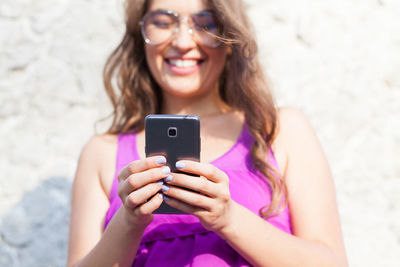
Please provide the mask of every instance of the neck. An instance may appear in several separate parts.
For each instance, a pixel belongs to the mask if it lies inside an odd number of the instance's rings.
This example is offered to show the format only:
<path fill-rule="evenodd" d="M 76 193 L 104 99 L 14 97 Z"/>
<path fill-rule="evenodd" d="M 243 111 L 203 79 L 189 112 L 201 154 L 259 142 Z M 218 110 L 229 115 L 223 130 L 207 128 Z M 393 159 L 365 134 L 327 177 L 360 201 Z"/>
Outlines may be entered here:
<path fill-rule="evenodd" d="M 219 95 L 217 89 L 211 93 L 203 96 L 198 96 L 191 98 L 183 98 L 175 96 L 169 95 L 163 95 L 163 106 L 162 113 L 166 114 L 189 115 L 196 115 L 202 118 L 214 116 L 222 114 L 230 111 L 231 109 L 227 104 L 223 102 Z"/>

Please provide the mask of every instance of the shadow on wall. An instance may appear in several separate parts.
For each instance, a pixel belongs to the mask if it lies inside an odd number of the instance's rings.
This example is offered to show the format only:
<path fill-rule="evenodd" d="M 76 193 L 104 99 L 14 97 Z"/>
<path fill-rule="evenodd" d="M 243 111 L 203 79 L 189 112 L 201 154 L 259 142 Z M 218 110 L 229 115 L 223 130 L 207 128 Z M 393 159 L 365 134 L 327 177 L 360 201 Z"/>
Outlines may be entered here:
<path fill-rule="evenodd" d="M 4 216 L 0 222 L 0 266 L 32 266 L 36 267 L 53 266 L 65 266 L 66 262 L 68 227 L 69 219 L 71 182 L 64 177 L 50 177 L 38 186 L 32 191 L 25 193 L 21 201 L 11 209 L 9 213 Z"/>

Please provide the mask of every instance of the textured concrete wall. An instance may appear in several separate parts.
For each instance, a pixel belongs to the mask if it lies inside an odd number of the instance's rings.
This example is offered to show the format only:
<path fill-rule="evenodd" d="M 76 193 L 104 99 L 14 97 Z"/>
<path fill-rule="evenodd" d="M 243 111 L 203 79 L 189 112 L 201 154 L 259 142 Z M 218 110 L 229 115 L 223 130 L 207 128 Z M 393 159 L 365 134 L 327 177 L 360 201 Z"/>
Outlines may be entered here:
<path fill-rule="evenodd" d="M 334 175 L 348 256 L 351 266 L 398 266 L 400 262 L 400 103 L 400 0 L 266 0 L 262 1 L 248 0 L 250 16 L 256 25 L 262 60 L 279 104 L 299 107 L 307 114 L 315 128 L 329 159 Z M 107 55 L 120 39 L 123 30 L 121 0 L 74 1 L 66 0 L 0 0 L 0 266 L 65 266 L 70 190 L 78 156 L 82 146 L 93 133 L 95 121 L 111 112 L 103 90 L 101 70 Z M 105 124 L 100 124 L 98 129 L 104 129 Z"/>

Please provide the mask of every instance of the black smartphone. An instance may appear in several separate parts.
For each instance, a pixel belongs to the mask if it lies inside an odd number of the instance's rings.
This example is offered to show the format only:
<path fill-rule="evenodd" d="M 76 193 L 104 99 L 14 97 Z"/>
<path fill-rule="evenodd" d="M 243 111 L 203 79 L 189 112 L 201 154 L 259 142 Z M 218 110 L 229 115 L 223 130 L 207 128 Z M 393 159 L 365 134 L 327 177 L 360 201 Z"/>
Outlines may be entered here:
<path fill-rule="evenodd" d="M 166 157 L 167 161 L 167 165 L 171 168 L 171 172 L 182 172 L 176 169 L 175 164 L 178 160 L 187 159 L 200 162 L 200 149 L 201 145 L 200 134 L 200 120 L 198 116 L 192 115 L 148 115 L 145 119 L 145 152 L 147 157 L 149 156 L 162 155 Z M 183 214 L 185 213 L 172 207 L 163 202 L 161 205 L 154 213 L 163 214 Z"/>

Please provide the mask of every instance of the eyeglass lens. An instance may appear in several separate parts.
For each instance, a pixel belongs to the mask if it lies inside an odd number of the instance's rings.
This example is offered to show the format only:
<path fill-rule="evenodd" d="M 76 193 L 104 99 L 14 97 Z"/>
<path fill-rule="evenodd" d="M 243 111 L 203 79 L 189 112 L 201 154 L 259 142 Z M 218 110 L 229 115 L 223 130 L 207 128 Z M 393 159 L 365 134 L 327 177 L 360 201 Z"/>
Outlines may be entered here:
<path fill-rule="evenodd" d="M 142 33 L 147 42 L 153 44 L 159 44 L 168 40 L 179 30 L 179 19 L 178 15 L 172 12 L 163 10 L 149 12 L 143 19 L 141 23 L 142 27 Z M 215 47 L 219 45 L 219 41 L 216 37 L 220 36 L 221 32 L 212 13 L 205 11 L 197 13 L 191 15 L 193 35 L 195 36 L 196 40 L 206 46 Z"/>

